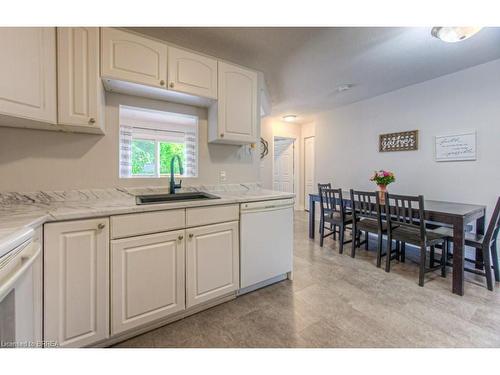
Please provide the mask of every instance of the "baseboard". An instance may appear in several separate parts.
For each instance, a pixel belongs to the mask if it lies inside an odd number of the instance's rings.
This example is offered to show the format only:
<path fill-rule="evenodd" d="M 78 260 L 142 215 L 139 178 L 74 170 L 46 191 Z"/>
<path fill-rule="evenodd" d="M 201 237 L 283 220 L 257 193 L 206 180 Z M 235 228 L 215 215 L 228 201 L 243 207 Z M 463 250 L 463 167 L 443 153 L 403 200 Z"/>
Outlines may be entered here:
<path fill-rule="evenodd" d="M 237 295 L 239 296 L 256 290 L 287 279 L 291 279 L 292 277 L 292 273 L 290 272 L 269 279 L 239 290 L 238 289 Z"/>

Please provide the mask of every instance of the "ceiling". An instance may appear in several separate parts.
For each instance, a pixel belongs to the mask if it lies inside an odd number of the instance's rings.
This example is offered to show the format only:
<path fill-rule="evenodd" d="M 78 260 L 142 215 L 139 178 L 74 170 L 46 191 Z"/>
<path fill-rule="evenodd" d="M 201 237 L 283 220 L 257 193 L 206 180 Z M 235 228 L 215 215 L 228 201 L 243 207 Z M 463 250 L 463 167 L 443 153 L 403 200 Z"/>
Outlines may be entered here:
<path fill-rule="evenodd" d="M 131 28 L 137 31 L 195 50 L 259 70 L 263 72 L 272 98 L 273 116 L 280 117 L 289 113 L 298 115 L 297 122 L 302 123 L 312 120 L 317 112 L 348 104 L 464 69 L 476 65 L 500 58 L 500 28 L 485 28 L 471 38 L 459 43 L 445 43 L 430 36 L 430 27 L 409 28 L 394 27 L 299 28 Z M 335 88 L 344 84 L 353 84 L 350 90 L 338 93 Z"/>

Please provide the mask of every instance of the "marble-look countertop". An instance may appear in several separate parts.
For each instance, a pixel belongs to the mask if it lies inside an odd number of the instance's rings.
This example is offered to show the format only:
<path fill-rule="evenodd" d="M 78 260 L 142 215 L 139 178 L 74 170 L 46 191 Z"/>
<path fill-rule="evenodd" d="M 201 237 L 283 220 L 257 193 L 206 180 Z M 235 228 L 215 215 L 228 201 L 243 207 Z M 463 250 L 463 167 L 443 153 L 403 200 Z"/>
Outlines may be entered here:
<path fill-rule="evenodd" d="M 260 201 L 294 197 L 294 193 L 286 193 L 263 189 L 258 184 L 229 184 L 225 185 L 207 185 L 183 188 L 179 192 L 196 191 L 202 191 L 211 193 L 220 197 L 220 199 L 193 201 L 174 202 L 158 204 L 136 205 L 135 196 L 142 194 L 157 194 L 168 193 L 168 188 L 119 188 L 63 191 L 19 193 L 0 193 L 0 249 L 3 244 L 11 242 L 13 238 L 18 237 L 27 230 L 34 229 L 47 222 L 100 217 L 128 213 L 152 211 L 191 207 Z"/>

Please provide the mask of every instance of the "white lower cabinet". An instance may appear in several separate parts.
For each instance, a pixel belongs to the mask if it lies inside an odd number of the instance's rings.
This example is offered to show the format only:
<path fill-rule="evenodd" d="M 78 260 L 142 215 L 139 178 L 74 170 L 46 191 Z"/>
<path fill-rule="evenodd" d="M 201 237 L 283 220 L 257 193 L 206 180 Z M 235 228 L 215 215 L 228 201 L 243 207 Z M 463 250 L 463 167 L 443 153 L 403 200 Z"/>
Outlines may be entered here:
<path fill-rule="evenodd" d="M 186 256 L 186 304 L 188 308 L 228 294 L 239 289 L 239 248 L 238 221 L 192 228 L 186 230 L 187 235 Z"/>
<path fill-rule="evenodd" d="M 147 216 L 143 213 L 129 216 L 80 220 L 45 224 L 44 229 L 44 340 L 54 341 L 61 347 L 81 347 L 104 343 L 134 329 L 147 328 L 149 324 L 164 320 L 174 315 L 181 317 L 183 310 L 233 294 L 239 287 L 239 224 L 237 220 L 213 224 L 218 220 L 230 220 L 238 217 L 231 204 L 210 208 L 211 215 L 199 208 L 188 208 L 188 224 L 199 226 L 137 236 L 137 230 L 130 223 L 143 220 L 147 223 L 157 216 Z M 110 240 L 110 221 L 119 235 L 123 237 Z M 178 216 L 180 209 L 163 212 L 163 219 L 174 214 Z M 182 221 L 185 221 L 185 213 L 182 209 Z"/>
<path fill-rule="evenodd" d="M 45 224 L 44 229 L 44 341 L 55 341 L 60 347 L 80 347 L 90 345 L 109 337 L 109 218 L 102 218 Z"/>
<path fill-rule="evenodd" d="M 111 333 L 114 335 L 173 314 L 185 309 L 185 230 L 168 232 L 111 241 Z"/>

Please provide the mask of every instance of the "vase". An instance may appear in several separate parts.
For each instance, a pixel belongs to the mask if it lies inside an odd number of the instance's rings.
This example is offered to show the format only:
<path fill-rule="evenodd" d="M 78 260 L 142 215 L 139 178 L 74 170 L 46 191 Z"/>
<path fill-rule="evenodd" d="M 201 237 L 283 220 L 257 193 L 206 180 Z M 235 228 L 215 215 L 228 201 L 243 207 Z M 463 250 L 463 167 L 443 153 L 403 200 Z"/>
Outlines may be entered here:
<path fill-rule="evenodd" d="M 378 194 L 379 192 L 379 198 L 380 204 L 385 204 L 385 194 L 387 191 L 387 185 L 383 185 L 382 184 L 378 185 L 379 189 Z"/>

